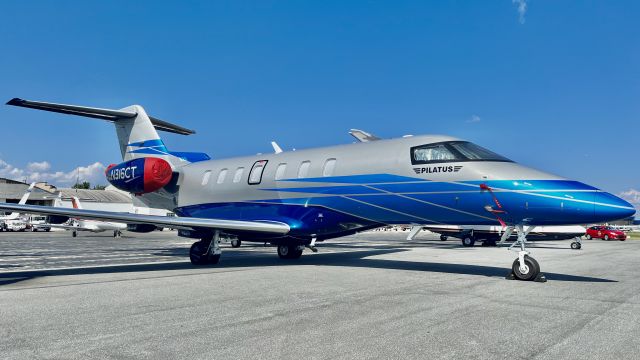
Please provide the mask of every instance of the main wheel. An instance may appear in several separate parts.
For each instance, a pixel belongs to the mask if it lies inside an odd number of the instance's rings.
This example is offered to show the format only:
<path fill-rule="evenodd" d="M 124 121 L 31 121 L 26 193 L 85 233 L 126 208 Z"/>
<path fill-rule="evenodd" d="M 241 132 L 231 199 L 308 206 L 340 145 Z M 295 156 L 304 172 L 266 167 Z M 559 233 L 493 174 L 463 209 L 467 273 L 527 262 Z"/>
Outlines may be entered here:
<path fill-rule="evenodd" d="M 193 243 L 191 247 L 189 252 L 190 260 L 193 265 L 217 264 L 220 258 L 220 254 L 215 255 L 211 255 L 207 253 L 210 244 L 204 241 L 198 241 Z"/>
<path fill-rule="evenodd" d="M 440 239 L 441 241 L 445 241 L 449 238 L 445 235 L 440 235 Z"/>
<path fill-rule="evenodd" d="M 473 237 L 469 236 L 465 236 L 461 241 L 462 241 L 462 245 L 465 247 L 473 247 L 475 243 L 475 239 Z"/>
<path fill-rule="evenodd" d="M 586 233 L 585 237 L 587 240 L 591 240 L 592 239 L 591 235 L 587 234 Z"/>
<path fill-rule="evenodd" d="M 113 234 L 113 236 L 114 238 L 118 236 L 118 231 L 114 231 Z"/>
<path fill-rule="evenodd" d="M 77 237 L 77 232 L 75 231 L 72 232 L 72 237 Z"/>
<path fill-rule="evenodd" d="M 572 242 L 571 244 L 571 248 L 575 250 L 581 249 L 581 244 L 577 242 Z"/>
<path fill-rule="evenodd" d="M 235 239 L 231 241 L 231 246 L 234 248 L 239 248 L 241 245 L 241 240 L 237 239 Z"/>
<path fill-rule="evenodd" d="M 294 245 L 278 245 L 278 254 L 281 259 L 296 259 L 300 258 L 303 252 L 303 250 L 298 248 L 298 246 Z"/>
<path fill-rule="evenodd" d="M 603 240 L 608 241 L 610 239 L 608 234 L 605 234 L 603 238 Z"/>
<path fill-rule="evenodd" d="M 534 280 L 539 273 L 540 269 L 539 265 L 535 259 L 525 254 L 524 259 L 525 265 L 523 271 L 520 270 L 520 266 L 519 259 L 515 259 L 512 265 L 512 271 L 515 277 L 520 280 L 527 281 Z"/>

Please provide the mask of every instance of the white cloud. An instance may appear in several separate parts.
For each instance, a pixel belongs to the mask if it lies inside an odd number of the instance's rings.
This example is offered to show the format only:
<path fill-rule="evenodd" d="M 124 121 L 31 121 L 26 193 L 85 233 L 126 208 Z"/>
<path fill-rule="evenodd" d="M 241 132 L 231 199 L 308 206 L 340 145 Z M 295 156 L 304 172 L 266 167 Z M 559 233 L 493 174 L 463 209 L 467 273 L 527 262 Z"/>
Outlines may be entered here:
<path fill-rule="evenodd" d="M 42 171 L 46 171 L 50 169 L 51 165 L 46 161 L 41 161 L 43 162 L 32 162 L 28 163 L 27 168 L 28 170 L 33 172 Z"/>
<path fill-rule="evenodd" d="M 632 204 L 632 205 L 638 209 L 640 209 L 640 191 L 635 189 L 629 189 L 629 190 L 619 193 L 618 196 Z"/>
<path fill-rule="evenodd" d="M 470 116 L 472 117 L 465 122 L 469 123 L 476 123 L 481 121 L 481 118 L 479 116 L 474 114 L 474 115 Z"/>
<path fill-rule="evenodd" d="M 54 185 L 63 187 L 74 185 L 78 177 L 80 181 L 87 181 L 94 185 L 97 184 L 104 184 L 106 181 L 104 174 L 105 167 L 102 163 L 98 162 L 85 166 L 81 166 L 67 172 L 61 171 L 50 171 L 51 165 L 46 161 L 28 163 L 27 169 L 18 168 L 0 159 L 0 177 L 29 182 L 43 182 L 45 181 Z"/>
<path fill-rule="evenodd" d="M 522 24 L 526 23 L 525 22 L 525 16 L 527 9 L 527 0 L 512 0 L 512 3 L 517 5 L 517 9 L 519 16 L 519 22 Z"/>

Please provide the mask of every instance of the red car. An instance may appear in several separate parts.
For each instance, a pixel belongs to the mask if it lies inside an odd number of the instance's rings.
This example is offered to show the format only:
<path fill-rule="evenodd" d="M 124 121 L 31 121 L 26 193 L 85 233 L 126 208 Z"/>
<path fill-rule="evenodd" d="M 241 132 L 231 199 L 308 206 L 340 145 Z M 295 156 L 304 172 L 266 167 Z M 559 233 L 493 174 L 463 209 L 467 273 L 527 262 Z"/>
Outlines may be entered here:
<path fill-rule="evenodd" d="M 626 234 L 622 231 L 614 229 L 608 226 L 593 226 L 588 228 L 585 235 L 586 239 L 599 238 L 606 240 L 618 240 L 622 241 L 626 240 Z"/>

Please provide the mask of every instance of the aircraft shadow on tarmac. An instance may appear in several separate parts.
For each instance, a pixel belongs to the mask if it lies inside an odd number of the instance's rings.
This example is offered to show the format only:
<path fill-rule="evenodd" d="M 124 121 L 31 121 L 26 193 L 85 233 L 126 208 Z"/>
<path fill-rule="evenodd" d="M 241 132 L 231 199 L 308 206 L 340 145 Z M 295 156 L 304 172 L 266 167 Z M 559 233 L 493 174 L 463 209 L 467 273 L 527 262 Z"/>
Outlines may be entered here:
<path fill-rule="evenodd" d="M 504 278 L 510 269 L 503 267 L 499 267 L 479 265 L 381 259 L 373 259 L 368 257 L 402 252 L 407 250 L 397 249 L 376 249 L 334 253 L 321 253 L 304 256 L 297 260 L 282 260 L 273 254 L 257 254 L 247 253 L 239 255 L 240 251 L 233 256 L 223 257 L 219 265 L 196 267 L 189 262 L 155 263 L 76 268 L 48 270 L 18 271 L 0 273 L 0 286 L 24 281 L 40 277 L 53 276 L 103 274 L 116 273 L 130 273 L 177 270 L 194 270 L 198 274 L 205 272 L 211 272 L 213 276 L 216 270 L 226 269 L 282 266 L 306 266 L 310 265 L 321 266 L 355 267 L 381 269 L 415 271 L 421 271 L 427 273 L 440 273 L 474 275 L 489 277 Z M 544 272 L 549 281 L 591 282 L 618 282 L 615 280 L 566 274 Z M 186 256 L 186 251 L 175 249 L 173 256 Z M 165 251 L 164 256 L 170 255 Z"/>

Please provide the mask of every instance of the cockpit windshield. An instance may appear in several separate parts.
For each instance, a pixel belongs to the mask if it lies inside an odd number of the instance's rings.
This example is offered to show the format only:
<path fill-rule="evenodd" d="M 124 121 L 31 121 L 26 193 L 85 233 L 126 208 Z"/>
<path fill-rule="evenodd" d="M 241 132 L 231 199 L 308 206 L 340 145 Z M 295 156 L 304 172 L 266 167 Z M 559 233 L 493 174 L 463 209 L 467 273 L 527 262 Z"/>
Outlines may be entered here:
<path fill-rule="evenodd" d="M 452 141 L 429 144 L 411 148 L 412 164 L 419 164 L 445 162 L 483 161 L 499 161 L 510 162 L 512 161 L 489 150 L 472 143 L 463 141 Z"/>

